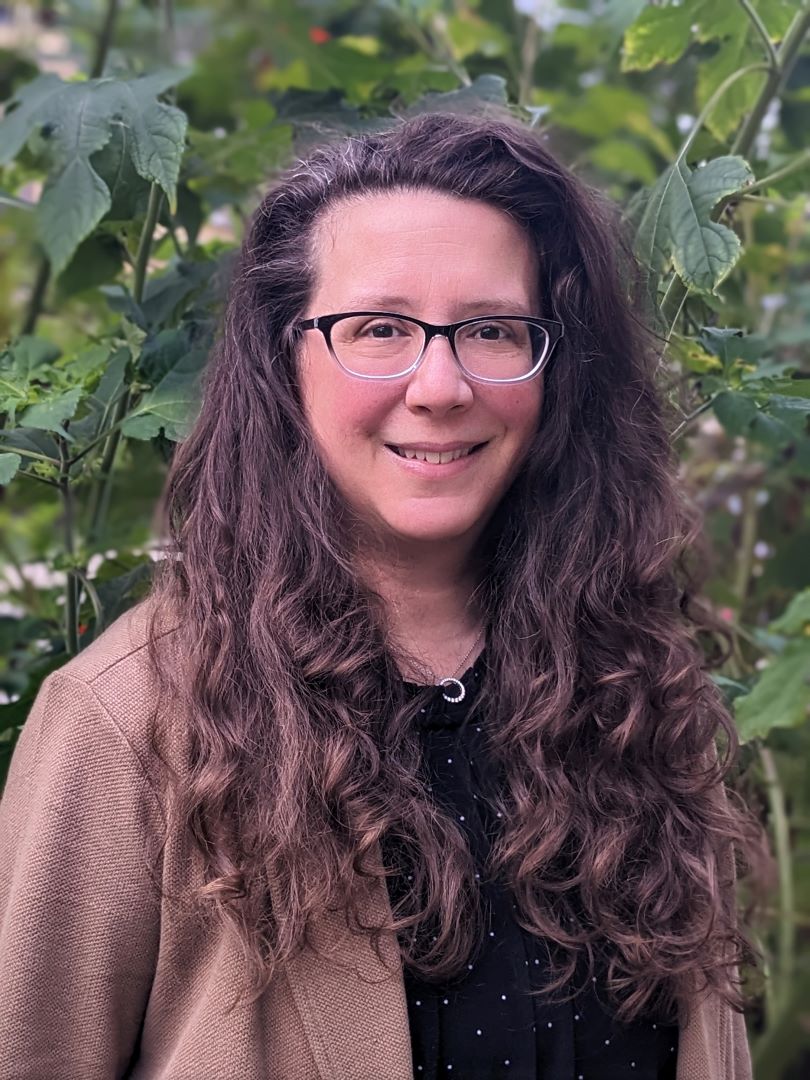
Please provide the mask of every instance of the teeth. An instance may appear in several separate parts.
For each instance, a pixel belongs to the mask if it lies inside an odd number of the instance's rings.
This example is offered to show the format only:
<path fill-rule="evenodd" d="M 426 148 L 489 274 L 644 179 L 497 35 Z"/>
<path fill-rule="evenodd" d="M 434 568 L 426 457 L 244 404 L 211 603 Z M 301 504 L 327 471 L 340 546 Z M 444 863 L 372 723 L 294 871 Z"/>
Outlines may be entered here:
<path fill-rule="evenodd" d="M 444 453 L 424 451 L 408 450 L 403 450 L 397 447 L 395 449 L 398 455 L 410 459 L 422 460 L 434 464 L 442 464 L 450 462 L 466 456 L 471 452 L 472 448 L 465 450 L 458 450 Z"/>

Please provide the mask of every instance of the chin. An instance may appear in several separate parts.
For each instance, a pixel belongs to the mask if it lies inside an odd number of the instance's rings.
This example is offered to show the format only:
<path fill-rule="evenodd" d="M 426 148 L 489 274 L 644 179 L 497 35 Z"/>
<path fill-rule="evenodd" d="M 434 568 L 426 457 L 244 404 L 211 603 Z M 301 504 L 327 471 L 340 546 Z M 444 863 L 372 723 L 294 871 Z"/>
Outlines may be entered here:
<path fill-rule="evenodd" d="M 475 526 L 475 522 L 466 521 L 460 522 L 441 522 L 432 523 L 428 521 L 420 522 L 412 519 L 407 522 L 396 523 L 392 522 L 387 523 L 387 527 L 396 537 L 402 541 L 413 543 L 447 543 L 459 540 L 466 536 Z"/>

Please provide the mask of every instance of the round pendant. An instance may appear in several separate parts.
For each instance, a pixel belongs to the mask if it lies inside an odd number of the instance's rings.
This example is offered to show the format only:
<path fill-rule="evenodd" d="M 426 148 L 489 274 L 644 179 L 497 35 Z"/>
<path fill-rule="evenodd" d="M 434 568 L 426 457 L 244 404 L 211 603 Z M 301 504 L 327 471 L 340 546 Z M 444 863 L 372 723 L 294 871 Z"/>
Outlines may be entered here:
<path fill-rule="evenodd" d="M 441 680 L 439 686 L 449 686 L 458 688 L 458 692 L 457 696 L 453 696 L 446 693 L 441 694 L 447 702 L 457 703 L 462 701 L 466 695 L 466 689 L 461 681 L 456 678 L 449 677 Z"/>

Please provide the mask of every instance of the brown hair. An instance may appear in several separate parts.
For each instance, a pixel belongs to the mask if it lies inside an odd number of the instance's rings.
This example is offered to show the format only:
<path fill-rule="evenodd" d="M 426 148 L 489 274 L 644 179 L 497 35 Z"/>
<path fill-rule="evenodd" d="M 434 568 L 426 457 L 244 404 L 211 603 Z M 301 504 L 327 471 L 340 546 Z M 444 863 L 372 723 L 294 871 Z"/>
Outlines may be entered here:
<path fill-rule="evenodd" d="M 177 783 L 178 822 L 190 828 L 207 861 L 206 901 L 240 936 L 257 994 L 302 941 L 311 916 L 339 904 L 356 926 L 358 890 L 385 872 L 378 859 L 382 839 L 395 836 L 414 863 L 413 884 L 389 926 L 366 928 L 377 944 L 383 931 L 399 930 L 403 961 L 430 978 L 459 973 L 477 940 L 476 883 L 470 852 L 457 824 L 433 803 L 422 780 L 414 714 L 425 702 L 406 693 L 389 649 L 381 600 L 359 578 L 346 507 L 319 458 L 303 415 L 296 379 L 297 333 L 317 271 L 317 224 L 342 200 L 390 190 L 427 189 L 485 202 L 512 216 L 538 249 L 544 315 L 564 322 L 566 333 L 547 369 L 539 428 L 522 470 L 488 524 L 481 546 L 486 568 L 476 591 L 489 628 L 486 679 L 475 706 L 505 779 L 498 803 L 504 823 L 491 863 L 511 883 L 524 925 L 560 945 L 559 987 L 571 978 L 581 958 L 607 965 L 607 988 L 622 1019 L 631 1019 L 655 1004 L 670 1011 L 699 981 L 741 1008 L 734 968 L 752 949 L 734 911 L 731 852 L 751 850 L 756 826 L 738 799 L 722 793 L 738 745 L 733 723 L 707 671 L 697 632 L 716 625 L 695 599 L 704 577 L 700 515 L 681 489 L 667 428 L 675 425 L 655 386 L 656 340 L 643 326 L 638 273 L 612 203 L 557 162 L 536 132 L 506 116 L 474 117 L 434 113 L 394 123 L 388 130 L 326 142 L 288 168 L 263 199 L 251 220 L 206 378 L 200 417 L 173 459 L 163 501 L 173 554 L 159 566 L 154 598 L 183 612 L 175 634 L 186 663 L 178 670 L 149 649 L 165 683 L 184 696 L 194 749 L 189 774 Z M 284 910 L 272 909 L 270 881 L 284 892 Z"/>

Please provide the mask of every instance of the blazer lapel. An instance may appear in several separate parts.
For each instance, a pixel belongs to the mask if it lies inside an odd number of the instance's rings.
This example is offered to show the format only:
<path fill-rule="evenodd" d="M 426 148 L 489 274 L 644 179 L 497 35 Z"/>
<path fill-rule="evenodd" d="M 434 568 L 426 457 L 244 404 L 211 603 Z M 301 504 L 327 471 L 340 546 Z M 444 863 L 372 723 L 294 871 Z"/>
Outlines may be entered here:
<path fill-rule="evenodd" d="M 400 1080 L 413 1080 L 408 1018 L 399 947 L 391 934 L 381 940 L 379 959 L 365 934 L 351 934 L 343 915 L 332 911 L 319 918 L 309 934 L 310 945 L 299 952 L 285 967 L 290 988 L 322 1080 Z M 377 881 L 362 903 L 358 914 L 363 925 L 378 924 L 391 914 L 385 881 Z M 283 903 L 282 898 L 274 898 L 274 903 Z"/>

